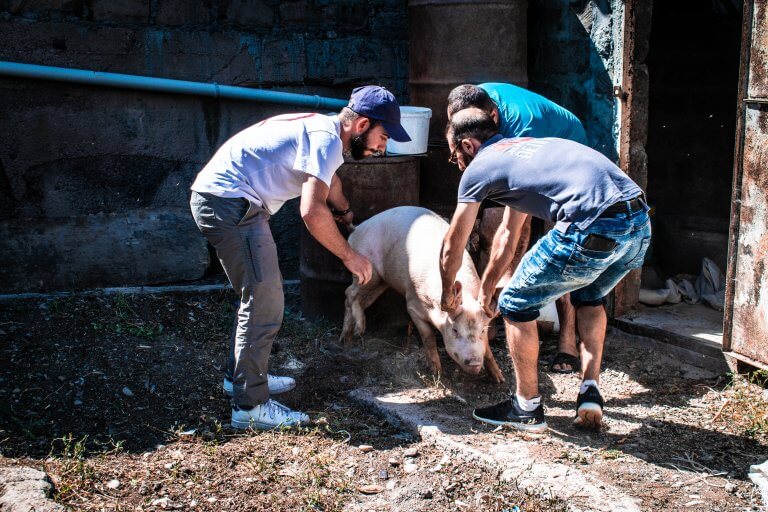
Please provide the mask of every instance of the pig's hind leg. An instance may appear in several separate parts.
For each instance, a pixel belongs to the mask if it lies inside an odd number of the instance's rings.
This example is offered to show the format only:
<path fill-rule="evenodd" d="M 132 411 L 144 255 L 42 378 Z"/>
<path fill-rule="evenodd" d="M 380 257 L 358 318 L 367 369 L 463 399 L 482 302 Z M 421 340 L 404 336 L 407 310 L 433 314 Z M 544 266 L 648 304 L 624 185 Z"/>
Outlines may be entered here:
<path fill-rule="evenodd" d="M 365 285 L 361 285 L 356 281 L 346 289 L 345 312 L 340 342 L 346 345 L 352 342 L 354 336 L 362 336 L 366 329 L 366 325 L 365 310 L 389 287 L 374 270 L 370 281 Z"/>

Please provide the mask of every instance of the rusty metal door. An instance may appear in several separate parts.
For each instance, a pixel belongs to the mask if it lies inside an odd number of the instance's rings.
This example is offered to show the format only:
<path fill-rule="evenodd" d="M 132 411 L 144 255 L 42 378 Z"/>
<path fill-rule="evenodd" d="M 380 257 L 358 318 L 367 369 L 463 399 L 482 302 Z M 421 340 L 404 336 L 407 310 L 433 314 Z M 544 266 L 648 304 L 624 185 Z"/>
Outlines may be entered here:
<path fill-rule="evenodd" d="M 744 27 L 743 31 L 733 195 L 727 276 L 726 305 L 723 349 L 733 359 L 762 367 L 768 367 L 768 0 L 746 0 L 744 10 Z"/>

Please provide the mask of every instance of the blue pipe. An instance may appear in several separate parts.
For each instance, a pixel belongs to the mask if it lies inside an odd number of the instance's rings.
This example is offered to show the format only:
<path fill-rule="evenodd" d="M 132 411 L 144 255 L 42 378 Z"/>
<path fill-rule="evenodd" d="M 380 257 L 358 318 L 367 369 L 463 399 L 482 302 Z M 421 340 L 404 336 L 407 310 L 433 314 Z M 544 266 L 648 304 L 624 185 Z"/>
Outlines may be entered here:
<path fill-rule="evenodd" d="M 283 104 L 310 108 L 320 110 L 339 110 L 347 105 L 348 101 L 332 98 L 233 86 L 162 78 L 75 69 L 0 61 L 0 75 L 24 78 L 41 79 L 95 85 L 171 93 L 195 95 Z"/>

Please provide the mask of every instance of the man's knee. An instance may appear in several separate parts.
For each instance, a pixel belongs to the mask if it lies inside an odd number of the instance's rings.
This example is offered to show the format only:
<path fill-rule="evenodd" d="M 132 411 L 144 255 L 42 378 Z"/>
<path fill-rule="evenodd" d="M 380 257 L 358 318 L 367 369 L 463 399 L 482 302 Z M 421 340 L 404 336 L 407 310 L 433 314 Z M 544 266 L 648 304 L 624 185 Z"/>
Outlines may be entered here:
<path fill-rule="evenodd" d="M 537 319 L 540 315 L 539 310 L 535 310 L 515 311 L 508 308 L 500 308 L 502 316 L 507 320 L 511 322 L 519 323 L 533 321 Z"/>
<path fill-rule="evenodd" d="M 606 296 L 595 299 L 581 297 L 575 293 L 571 293 L 571 303 L 575 309 L 578 309 L 585 306 L 589 307 L 604 306 L 607 304 L 607 300 Z"/>

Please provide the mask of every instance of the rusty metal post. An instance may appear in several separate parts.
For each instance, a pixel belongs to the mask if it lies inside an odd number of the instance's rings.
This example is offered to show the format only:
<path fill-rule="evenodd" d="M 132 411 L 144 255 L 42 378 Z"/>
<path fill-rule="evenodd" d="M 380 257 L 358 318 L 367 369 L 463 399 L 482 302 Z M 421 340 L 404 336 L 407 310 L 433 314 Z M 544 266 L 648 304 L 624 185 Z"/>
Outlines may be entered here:
<path fill-rule="evenodd" d="M 621 102 L 621 122 L 619 156 L 620 166 L 641 188 L 645 189 L 647 185 L 647 155 L 645 150 L 648 134 L 648 96 L 649 80 L 647 67 L 644 63 L 647 56 L 651 25 L 652 0 L 626 0 L 624 8 L 623 55 L 623 67 L 622 86 L 615 89 L 615 94 Z M 613 317 L 621 316 L 636 306 L 639 296 L 641 270 L 632 271 L 615 289 L 612 314 Z"/>

